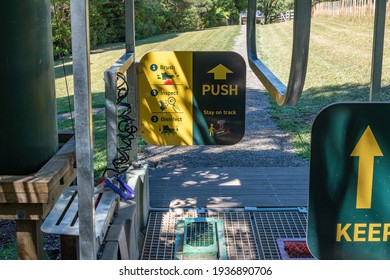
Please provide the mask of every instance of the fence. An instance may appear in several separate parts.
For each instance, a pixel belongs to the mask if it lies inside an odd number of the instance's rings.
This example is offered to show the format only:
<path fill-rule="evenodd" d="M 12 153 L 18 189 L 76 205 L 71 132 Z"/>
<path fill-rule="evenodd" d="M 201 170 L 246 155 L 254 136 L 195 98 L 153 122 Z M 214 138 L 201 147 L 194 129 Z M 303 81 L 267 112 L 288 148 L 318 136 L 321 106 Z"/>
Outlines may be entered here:
<path fill-rule="evenodd" d="M 287 12 L 281 13 L 276 17 L 276 20 L 279 22 L 293 20 L 294 18 L 294 11 L 285 11 Z"/>
<path fill-rule="evenodd" d="M 313 11 L 313 15 L 335 15 L 340 16 L 355 17 L 359 18 L 364 17 L 369 17 L 374 15 L 375 7 L 375 0 L 339 0 L 341 1 L 326 2 L 318 3 L 314 6 Z M 387 17 L 390 17 L 390 3 L 388 0 L 387 5 Z"/>
<path fill-rule="evenodd" d="M 273 22 L 282 22 L 292 20 L 294 19 L 294 11 L 287 11 L 282 13 L 281 13 L 276 16 L 273 17 L 272 16 L 270 21 Z"/>

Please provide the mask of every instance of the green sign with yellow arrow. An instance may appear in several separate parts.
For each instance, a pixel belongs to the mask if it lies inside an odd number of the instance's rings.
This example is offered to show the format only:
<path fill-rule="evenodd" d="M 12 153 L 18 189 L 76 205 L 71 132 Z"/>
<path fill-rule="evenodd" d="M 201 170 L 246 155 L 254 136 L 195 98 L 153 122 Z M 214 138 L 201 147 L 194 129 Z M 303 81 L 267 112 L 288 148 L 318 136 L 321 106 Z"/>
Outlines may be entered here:
<path fill-rule="evenodd" d="M 390 259 L 390 113 L 390 103 L 338 103 L 325 108 L 317 117 L 312 128 L 308 224 L 307 241 L 309 248 L 314 256 L 319 259 Z"/>
<path fill-rule="evenodd" d="M 383 154 L 373 133 L 369 125 L 368 125 L 356 146 L 350 156 L 359 157 L 357 178 L 358 178 L 357 184 L 357 188 L 356 209 L 371 209 L 372 193 L 373 182 L 374 166 L 374 158 L 377 156 L 382 158 Z"/>

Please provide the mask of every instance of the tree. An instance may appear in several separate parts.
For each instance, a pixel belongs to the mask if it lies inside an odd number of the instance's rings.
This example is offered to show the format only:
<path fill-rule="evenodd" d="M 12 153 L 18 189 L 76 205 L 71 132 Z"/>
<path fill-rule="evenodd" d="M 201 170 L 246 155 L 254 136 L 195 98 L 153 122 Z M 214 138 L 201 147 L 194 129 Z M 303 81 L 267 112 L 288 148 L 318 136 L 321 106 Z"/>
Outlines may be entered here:
<path fill-rule="evenodd" d="M 236 9 L 239 13 L 247 10 L 247 0 L 234 0 L 234 4 L 236 8 Z"/>
<path fill-rule="evenodd" d="M 212 27 L 224 25 L 227 25 L 232 22 L 230 21 L 232 14 L 232 8 L 234 7 L 233 2 L 232 0 L 218 0 L 220 1 L 212 0 L 208 0 L 208 9 L 204 12 L 202 12 L 201 17 L 203 23 L 205 27 Z M 203 10 L 201 5 L 198 6 L 199 11 Z"/>
<path fill-rule="evenodd" d="M 258 3 L 258 8 L 261 12 L 263 16 L 263 23 L 266 24 L 271 23 L 271 18 L 274 17 L 280 13 L 292 9 L 294 4 L 292 0 L 260 0 Z"/>
<path fill-rule="evenodd" d="M 135 25 L 136 39 L 146 38 L 162 32 L 162 26 L 165 20 L 162 15 L 162 10 L 160 5 L 156 4 L 156 0 L 135 0 Z"/>
<path fill-rule="evenodd" d="M 70 17 L 70 0 L 52 0 L 51 11 L 52 22 L 53 44 L 53 48 L 54 56 L 57 57 L 65 56 L 70 54 L 71 46 L 71 40 Z"/>
<path fill-rule="evenodd" d="M 196 0 L 162 0 L 158 3 L 161 5 L 162 14 L 161 14 L 164 19 L 161 28 L 164 33 L 171 32 L 180 32 L 184 31 L 193 30 L 197 27 L 199 19 L 196 13 Z"/>

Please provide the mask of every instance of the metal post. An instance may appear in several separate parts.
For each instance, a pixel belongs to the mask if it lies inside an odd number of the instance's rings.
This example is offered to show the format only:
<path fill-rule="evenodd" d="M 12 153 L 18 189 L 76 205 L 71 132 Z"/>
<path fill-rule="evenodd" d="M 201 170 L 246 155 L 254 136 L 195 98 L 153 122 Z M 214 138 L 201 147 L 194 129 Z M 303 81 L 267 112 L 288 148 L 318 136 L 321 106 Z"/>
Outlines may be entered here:
<path fill-rule="evenodd" d="M 380 101 L 381 84 L 382 76 L 383 55 L 384 43 L 385 24 L 386 18 L 386 0 L 376 0 L 375 11 L 374 35 L 373 44 L 372 65 L 371 80 L 370 97 L 370 101 Z"/>
<path fill-rule="evenodd" d="M 105 95 L 106 117 L 106 145 L 107 163 L 107 167 L 110 169 L 114 168 L 112 162 L 117 156 L 118 139 L 117 137 L 118 131 L 117 127 L 118 123 L 117 118 L 117 103 L 116 105 L 117 97 L 117 72 L 112 70 L 111 72 L 109 68 L 104 74 L 105 86 Z M 113 174 L 110 173 L 106 176 L 111 177 Z"/>
<path fill-rule="evenodd" d="M 135 27 L 134 0 L 125 0 L 125 13 L 126 41 L 126 53 L 132 53 L 135 58 Z M 127 71 L 127 79 L 129 86 L 128 103 L 132 105 L 132 112 L 131 117 L 137 120 L 133 123 L 139 128 L 139 97 L 137 93 L 136 65 L 134 62 Z M 137 154 L 138 152 L 137 141 L 133 142 L 132 149 L 130 152 L 130 161 L 133 162 L 137 161 Z"/>
<path fill-rule="evenodd" d="M 295 105 L 298 101 L 302 93 L 305 81 L 307 69 L 309 49 L 311 22 L 311 0 L 295 0 L 294 5 L 293 47 L 290 70 L 288 85 L 286 87 L 280 80 L 258 57 L 256 46 L 257 37 L 256 36 L 256 22 L 257 0 L 248 0 L 247 27 L 247 42 L 248 58 L 249 64 L 254 73 L 263 84 L 273 98 L 280 106 L 289 105 Z"/>
<path fill-rule="evenodd" d="M 80 259 L 85 260 L 93 260 L 97 258 L 97 248 L 95 223 L 94 192 L 93 146 L 92 106 L 90 74 L 90 55 L 89 32 L 89 19 L 88 0 L 71 0 L 71 18 L 73 61 L 74 87 L 75 109 L 75 122 L 77 170 L 79 221 L 79 245 Z"/>

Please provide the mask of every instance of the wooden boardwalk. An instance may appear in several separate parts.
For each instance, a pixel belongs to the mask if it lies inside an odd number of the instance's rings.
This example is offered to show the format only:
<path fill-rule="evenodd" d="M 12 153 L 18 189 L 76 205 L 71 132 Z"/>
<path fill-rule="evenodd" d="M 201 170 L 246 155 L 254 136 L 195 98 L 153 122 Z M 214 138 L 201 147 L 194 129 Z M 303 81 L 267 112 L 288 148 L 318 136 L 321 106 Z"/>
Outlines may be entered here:
<path fill-rule="evenodd" d="M 180 208 L 195 207 L 218 208 L 257 207 L 307 207 L 309 182 L 309 168 L 307 167 L 228 167 L 221 167 L 217 168 L 163 168 L 151 169 L 149 173 L 150 195 L 151 208 Z"/>

